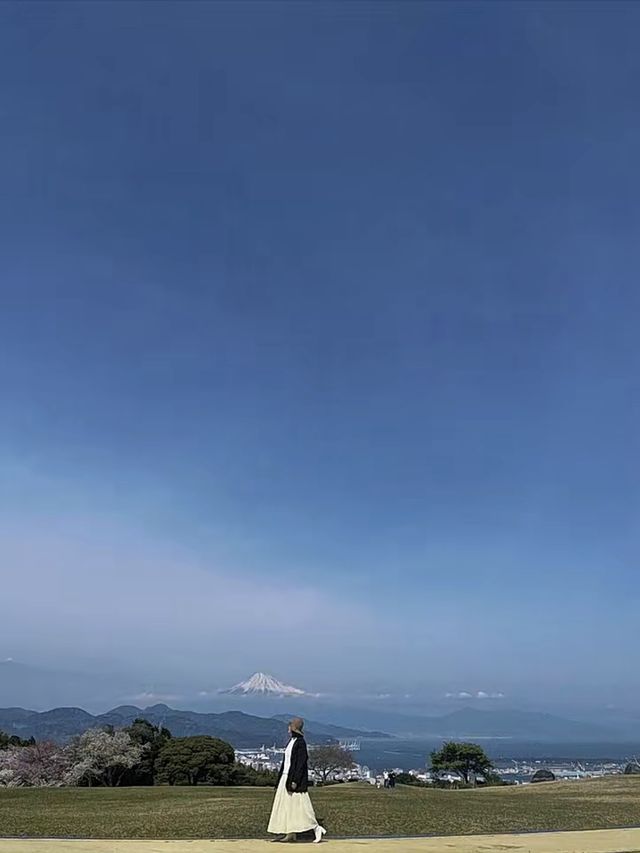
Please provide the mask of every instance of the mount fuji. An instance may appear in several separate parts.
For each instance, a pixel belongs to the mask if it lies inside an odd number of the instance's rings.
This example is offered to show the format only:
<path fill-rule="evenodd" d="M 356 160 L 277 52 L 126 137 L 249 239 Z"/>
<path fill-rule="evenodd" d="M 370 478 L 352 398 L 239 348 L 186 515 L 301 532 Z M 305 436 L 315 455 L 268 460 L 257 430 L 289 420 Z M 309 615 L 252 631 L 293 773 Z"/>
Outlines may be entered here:
<path fill-rule="evenodd" d="M 245 695 L 289 697 L 314 696 L 299 688 L 285 684 L 272 676 L 261 672 L 257 672 L 248 679 L 233 686 L 219 691 L 218 693 L 236 695 Z"/>

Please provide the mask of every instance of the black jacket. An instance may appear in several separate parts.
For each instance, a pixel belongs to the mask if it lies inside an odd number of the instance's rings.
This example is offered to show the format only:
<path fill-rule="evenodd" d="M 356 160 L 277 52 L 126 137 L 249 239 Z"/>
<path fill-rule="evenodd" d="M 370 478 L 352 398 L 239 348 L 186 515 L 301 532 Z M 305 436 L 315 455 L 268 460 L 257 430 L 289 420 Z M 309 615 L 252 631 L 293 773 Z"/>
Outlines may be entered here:
<path fill-rule="evenodd" d="M 287 778 L 286 785 L 287 790 L 291 793 L 303 793 L 308 791 L 308 753 L 306 743 L 304 737 L 296 733 L 292 733 L 295 740 L 292 750 L 290 767 Z M 284 769 L 284 759 L 278 775 L 278 783 L 280 782 Z"/>

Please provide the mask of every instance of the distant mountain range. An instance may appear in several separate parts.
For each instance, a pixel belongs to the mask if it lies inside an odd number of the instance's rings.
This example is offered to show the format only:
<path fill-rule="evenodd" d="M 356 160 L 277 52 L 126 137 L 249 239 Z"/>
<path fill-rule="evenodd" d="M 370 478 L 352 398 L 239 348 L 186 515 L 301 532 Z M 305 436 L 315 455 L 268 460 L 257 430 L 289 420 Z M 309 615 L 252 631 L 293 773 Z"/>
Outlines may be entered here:
<path fill-rule="evenodd" d="M 305 717 L 311 743 L 328 738 L 381 737 L 384 731 L 401 738 L 446 739 L 478 739 L 501 738 L 542 743 L 610 742 L 635 741 L 640 737 L 640 714 L 636 711 L 609 713 L 600 712 L 584 721 L 546 713 L 505 709 L 496 705 L 479 707 L 471 702 L 453 713 L 427 712 L 428 704 L 413 700 L 409 703 L 376 701 L 376 697 L 344 696 L 312 693 L 259 672 L 223 692 L 213 690 L 176 700 L 195 710 L 175 710 L 162 703 L 142 709 L 135 704 L 119 706 L 105 714 L 95 711 L 113 704 L 113 697 L 139 694 L 139 685 L 125 686 L 96 675 L 87 682 L 83 676 L 33 667 L 7 660 L 0 662 L 0 706 L 21 705 L 0 710 L 0 729 L 18 734 L 63 740 L 88 728 L 102 725 L 125 726 L 141 714 L 156 723 L 163 723 L 178 736 L 200 733 L 223 737 L 239 747 L 281 742 L 286 738 L 286 712 Z M 54 708 L 40 713 L 25 708 Z M 82 710 L 87 704 L 95 714 Z"/>
<path fill-rule="evenodd" d="M 612 737 L 612 732 L 605 727 L 590 723 L 564 719 L 547 713 L 512 710 L 496 710 L 486 711 L 470 708 L 465 708 L 440 717 L 429 718 L 423 721 L 423 729 L 425 736 L 468 739 L 505 738 L 538 741 L 580 741 L 607 740 Z"/>
<path fill-rule="evenodd" d="M 543 743 L 598 742 L 616 742 L 636 740 L 640 737 L 640 724 L 635 725 L 625 721 L 615 722 L 609 720 L 598 722 L 570 719 L 548 713 L 510 709 L 483 709 L 467 707 L 442 715 L 411 714 L 398 711 L 380 710 L 370 706 L 362 708 L 343 707 L 339 709 L 323 708 L 322 719 L 340 724 L 365 726 L 390 732 L 397 737 L 435 740 L 452 739 L 464 740 L 505 739 Z"/>
<path fill-rule="evenodd" d="M 238 748 L 285 742 L 287 737 L 287 722 L 292 714 L 281 714 L 271 717 L 256 716 L 239 711 L 228 711 L 220 713 L 199 713 L 194 711 L 173 709 L 164 704 L 157 704 L 143 709 L 130 705 L 117 707 L 104 714 L 93 715 L 80 708 L 60 708 L 39 712 L 18 708 L 0 709 L 0 730 L 25 737 L 63 741 L 90 728 L 108 725 L 118 728 L 128 725 L 139 716 L 157 725 L 164 725 L 176 736 L 204 734 L 222 738 Z M 609 741 L 618 739 L 610 729 L 594 724 L 569 720 L 543 713 L 519 711 L 485 711 L 467 708 L 443 716 L 406 718 L 406 733 L 412 732 L 414 737 L 434 739 L 509 739 L 539 742 L 572 742 Z M 387 733 L 307 720 L 306 733 L 310 743 L 320 743 L 343 738 L 379 739 L 393 737 Z"/>
<path fill-rule="evenodd" d="M 287 737 L 287 721 L 291 715 L 266 718 L 251 715 L 238 711 L 231 711 L 220 713 L 199 713 L 191 711 L 172 709 L 163 703 L 142 709 L 135 706 L 120 706 L 104 714 L 93 715 L 80 708 L 58 708 L 42 712 L 37 712 L 20 708 L 0 709 L 0 730 L 23 737 L 34 737 L 38 740 L 51 740 L 62 742 L 89 729 L 108 725 L 119 728 L 129 725 L 134 719 L 142 717 L 157 725 L 166 726 L 174 736 L 209 735 L 222 738 L 237 748 L 286 743 Z M 307 720 L 305 730 L 308 742 L 317 744 L 342 738 L 388 738 L 392 736 L 380 732 L 370 732 Z"/>

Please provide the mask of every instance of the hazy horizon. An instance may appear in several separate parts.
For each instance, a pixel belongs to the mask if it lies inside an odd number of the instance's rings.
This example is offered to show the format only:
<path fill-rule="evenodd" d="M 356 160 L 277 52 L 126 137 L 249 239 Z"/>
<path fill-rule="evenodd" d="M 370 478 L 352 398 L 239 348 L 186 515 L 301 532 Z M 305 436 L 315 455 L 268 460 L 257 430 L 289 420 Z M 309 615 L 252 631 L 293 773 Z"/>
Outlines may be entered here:
<path fill-rule="evenodd" d="M 206 703 L 216 690 L 263 670 L 312 693 L 444 710 L 465 706 L 531 708 L 571 714 L 631 713 L 640 707 L 637 671 L 639 448 L 640 113 L 637 108 L 639 6 L 625 3 L 167 3 L 52 3 L 0 4 L 0 102 L 5 130 L 0 139 L 2 270 L 0 281 L 0 648 L 2 705 L 76 696 L 86 704 L 136 700 Z"/>

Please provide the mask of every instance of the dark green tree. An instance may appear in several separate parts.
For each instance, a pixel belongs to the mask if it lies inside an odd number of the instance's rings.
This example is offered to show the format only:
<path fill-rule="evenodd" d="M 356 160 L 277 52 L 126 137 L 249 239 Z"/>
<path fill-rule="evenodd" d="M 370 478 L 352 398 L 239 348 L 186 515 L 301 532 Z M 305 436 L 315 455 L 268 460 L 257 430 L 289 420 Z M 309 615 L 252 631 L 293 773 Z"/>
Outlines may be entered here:
<path fill-rule="evenodd" d="M 469 783 L 471 773 L 476 774 L 487 774 L 493 769 L 493 765 L 483 749 L 479 745 L 472 743 L 451 741 L 444 743 L 441 749 L 431 753 L 431 770 L 435 773 L 447 770 L 458 772 L 462 776 L 465 783 Z"/>
<path fill-rule="evenodd" d="M 488 770 L 483 772 L 484 783 L 483 784 L 488 787 L 491 786 L 505 786 L 509 784 L 515 784 L 515 782 L 507 782 L 496 772 L 492 770 Z"/>
<path fill-rule="evenodd" d="M 234 750 L 231 745 L 217 738 L 208 736 L 194 736 L 192 737 L 170 738 L 159 751 L 156 762 L 157 781 L 166 782 L 172 785 L 177 784 L 196 785 L 200 783 L 215 785 L 233 785 L 236 771 Z"/>
<path fill-rule="evenodd" d="M 129 735 L 134 743 L 146 747 L 140 763 L 126 773 L 121 784 L 129 786 L 144 785 L 153 785 L 156 777 L 156 764 L 158 756 L 162 748 L 172 737 L 171 732 L 163 726 L 155 726 L 147 720 L 142 718 L 137 718 L 132 724 L 124 729 Z"/>
<path fill-rule="evenodd" d="M 546 768 L 542 768 L 534 773 L 530 781 L 533 783 L 555 781 L 556 777 L 554 773 Z"/>
<path fill-rule="evenodd" d="M 231 784 L 238 786 L 271 787 L 275 787 L 277 782 L 278 775 L 276 771 L 266 770 L 257 770 L 251 767 L 237 763 L 234 767 L 233 771 Z"/>
<path fill-rule="evenodd" d="M 23 739 L 16 735 L 9 735 L 3 731 L 0 731 L 0 749 L 5 749 L 11 746 L 19 746 L 19 747 L 35 745 L 36 742 L 34 736 L 27 739 Z"/>

